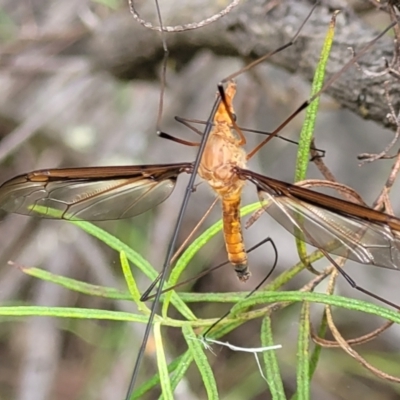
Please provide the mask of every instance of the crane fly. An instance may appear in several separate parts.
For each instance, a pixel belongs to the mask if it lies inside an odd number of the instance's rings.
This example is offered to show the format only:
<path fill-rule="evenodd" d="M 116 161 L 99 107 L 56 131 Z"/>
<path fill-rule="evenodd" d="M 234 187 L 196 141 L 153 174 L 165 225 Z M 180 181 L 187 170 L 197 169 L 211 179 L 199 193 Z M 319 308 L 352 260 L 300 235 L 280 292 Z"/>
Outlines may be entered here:
<path fill-rule="evenodd" d="M 174 189 L 178 176 L 183 173 L 199 175 L 213 190 L 221 200 L 224 238 L 228 257 L 240 281 L 247 281 L 250 275 L 240 219 L 241 194 L 246 181 L 253 183 L 257 189 L 262 208 L 295 236 L 320 249 L 326 255 L 330 253 L 346 257 L 361 263 L 397 270 L 400 259 L 400 219 L 364 206 L 338 199 L 328 195 L 261 175 L 246 168 L 247 161 L 262 147 L 324 91 L 387 32 L 397 24 L 396 20 L 361 49 L 340 71 L 333 75 L 317 93 L 303 103 L 265 139 L 247 154 L 243 147 L 246 143 L 246 138 L 236 123 L 232 101 L 237 90 L 233 78 L 281 50 L 293 44 L 303 26 L 316 6 L 315 4 L 308 16 L 290 42 L 253 62 L 238 72 L 231 75 L 218 85 L 220 100 L 214 107 L 212 115 L 212 130 L 207 126 L 202 142 L 194 145 L 200 146 L 198 159 L 194 162 L 166 164 L 48 169 L 34 171 L 14 177 L 0 185 L 0 208 L 7 212 L 39 217 L 72 220 L 101 221 L 134 217 L 156 206 L 167 199 Z M 193 145 L 193 143 L 170 137 L 183 144 Z M 180 218 L 186 205 L 181 208 Z M 222 85 L 228 81 L 227 89 Z"/>
<path fill-rule="evenodd" d="M 264 141 L 252 151 L 247 154 L 243 147 L 246 143 L 245 137 L 236 124 L 232 102 L 237 88 L 233 81 L 229 81 L 226 90 L 220 90 L 221 100 L 214 114 L 212 130 L 199 147 L 204 150 L 198 162 L 129 166 L 49 169 L 30 172 L 10 179 L 0 186 L 0 208 L 8 212 L 32 216 L 70 220 L 100 221 L 134 217 L 156 206 L 167 199 L 173 191 L 178 177 L 183 174 L 192 174 L 191 182 L 197 172 L 203 180 L 207 182 L 221 200 L 223 215 L 223 230 L 228 257 L 240 281 L 246 281 L 250 275 L 245 247 L 243 241 L 240 214 L 241 193 L 247 181 L 255 185 L 261 202 L 260 206 L 292 234 L 322 250 L 328 258 L 330 253 L 346 257 L 361 263 L 398 270 L 400 258 L 400 219 L 372 209 L 295 185 L 270 178 L 247 169 L 246 163 L 269 139 Z M 271 134 L 270 139 L 274 136 L 328 87 L 341 74 L 394 25 L 393 23 L 329 80 L 319 92 L 304 103 Z M 161 293 L 161 288 L 156 295 L 132 376 L 126 399 L 130 398 L 155 314 L 155 307 Z M 163 277 L 171 259 L 170 248 L 164 264 Z M 186 196 L 176 226 L 178 226 L 186 204 Z M 366 291 L 375 298 L 396 306 Z M 170 247 L 176 238 L 176 228 Z"/>
<path fill-rule="evenodd" d="M 222 202 L 223 230 L 228 257 L 240 281 L 246 281 L 250 276 L 242 233 L 240 217 L 241 193 L 247 180 L 256 186 L 262 207 L 289 232 L 321 250 L 366 264 L 397 270 L 400 264 L 400 219 L 376 210 L 268 177 L 246 169 L 246 163 L 254 153 L 246 154 L 243 145 L 247 142 L 240 129 L 232 129 L 236 124 L 232 118 L 234 112 L 232 103 L 236 90 L 236 85 L 232 80 L 224 91 L 223 98 L 215 113 L 213 125 L 200 162 L 198 173 L 201 178 L 208 183 Z M 55 218 L 54 210 L 59 212 L 58 218 L 69 220 L 81 220 L 100 221 L 133 217 L 150 209 L 167 199 L 174 189 L 179 174 L 193 173 L 194 163 L 186 162 L 171 164 L 53 169 L 35 171 L 12 178 L 0 186 L 0 207 L 7 212 L 51 218 Z"/>

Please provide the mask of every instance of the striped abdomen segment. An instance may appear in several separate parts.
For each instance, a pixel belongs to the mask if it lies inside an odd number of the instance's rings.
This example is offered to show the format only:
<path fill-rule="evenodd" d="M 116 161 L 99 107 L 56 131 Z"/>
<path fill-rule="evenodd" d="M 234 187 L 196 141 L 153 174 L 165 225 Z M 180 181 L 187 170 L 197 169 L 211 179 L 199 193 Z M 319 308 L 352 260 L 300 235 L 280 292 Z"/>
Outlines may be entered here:
<path fill-rule="evenodd" d="M 227 253 L 229 260 L 233 265 L 238 277 L 242 281 L 246 281 L 250 276 L 247 264 L 247 254 L 245 250 L 242 233 L 240 217 L 240 200 L 241 202 L 240 194 L 236 196 L 227 196 L 222 198 L 223 218 L 223 229 Z"/>

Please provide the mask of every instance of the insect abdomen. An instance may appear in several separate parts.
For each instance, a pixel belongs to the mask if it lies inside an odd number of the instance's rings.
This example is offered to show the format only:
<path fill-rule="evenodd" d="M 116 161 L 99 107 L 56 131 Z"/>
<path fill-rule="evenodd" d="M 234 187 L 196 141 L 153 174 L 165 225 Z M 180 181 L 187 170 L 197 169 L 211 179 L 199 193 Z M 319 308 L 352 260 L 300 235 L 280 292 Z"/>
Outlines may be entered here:
<path fill-rule="evenodd" d="M 223 216 L 223 228 L 227 252 L 229 260 L 233 265 L 238 277 L 242 281 L 247 281 L 250 275 L 247 264 L 247 254 L 245 250 L 242 233 L 240 217 L 240 195 L 228 198 L 224 197 L 222 200 Z"/>

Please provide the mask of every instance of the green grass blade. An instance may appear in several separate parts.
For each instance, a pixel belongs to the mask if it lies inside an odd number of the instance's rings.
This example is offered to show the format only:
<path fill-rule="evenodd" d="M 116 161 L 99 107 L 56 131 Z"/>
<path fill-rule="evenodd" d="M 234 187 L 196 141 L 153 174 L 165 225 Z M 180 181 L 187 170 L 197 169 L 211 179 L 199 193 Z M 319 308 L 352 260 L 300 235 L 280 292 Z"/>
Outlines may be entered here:
<path fill-rule="evenodd" d="M 305 119 L 300 135 L 296 166 L 295 181 L 296 182 L 306 179 L 308 166 L 310 157 L 310 148 L 313 136 L 315 124 L 319 107 L 320 97 L 318 97 L 307 107 Z M 336 19 L 336 15 L 335 13 L 331 20 L 321 53 L 320 57 L 313 80 L 312 86 L 311 97 L 322 89 L 324 81 L 326 66 L 329 58 L 331 47 L 333 42 Z M 301 261 L 305 258 L 307 254 L 306 246 L 303 240 L 299 239 L 297 234 L 296 237 L 296 245 Z"/>
<path fill-rule="evenodd" d="M 197 338 L 192 328 L 188 324 L 184 324 L 182 331 L 186 341 L 201 375 L 207 394 L 207 399 L 218 399 L 218 392 L 216 382 L 211 367 L 205 354 L 204 349 L 201 343 Z"/>
<path fill-rule="evenodd" d="M 157 271 L 153 268 L 151 264 L 138 253 L 117 238 L 100 228 L 86 221 L 67 221 L 77 226 L 94 237 L 98 239 L 119 253 L 124 252 L 129 261 L 137 267 L 147 276 L 153 281 L 158 275 Z M 192 320 L 196 318 L 189 308 L 176 296 L 176 293 L 171 291 L 170 297 L 174 305 L 188 320 Z M 52 215 L 56 218 L 61 216 L 61 212 L 56 210 L 52 210 L 46 207 L 36 206 L 34 208 L 35 212 L 47 213 L 48 215 Z"/>
<path fill-rule="evenodd" d="M 37 316 L 41 316 L 61 318 L 93 319 L 98 320 L 112 320 L 121 321 L 146 323 L 148 319 L 147 316 L 143 316 L 137 314 L 119 311 L 113 311 L 98 309 L 63 307 L 26 306 L 5 306 L 0 308 L 0 316 L 14 317 Z"/>
<path fill-rule="evenodd" d="M 145 303 L 140 300 L 141 295 L 138 288 L 130 267 L 129 262 L 124 251 L 120 251 L 120 261 L 125 281 L 128 287 L 129 292 L 131 295 L 139 310 L 140 311 L 146 314 L 150 314 L 150 310 Z"/>
<path fill-rule="evenodd" d="M 147 260 L 127 245 L 117 238 L 100 228 L 88 222 L 82 221 L 71 221 L 71 223 L 77 226 L 94 237 L 98 239 L 119 253 L 123 250 L 131 263 L 132 263 L 138 268 L 147 276 L 152 280 L 154 280 L 158 274 L 157 272 Z"/>
<path fill-rule="evenodd" d="M 307 172 L 310 156 L 310 148 L 313 135 L 320 100 L 319 96 L 309 105 L 306 111 L 305 120 L 300 135 L 297 157 L 295 177 L 295 182 L 306 179 Z M 324 81 L 326 66 L 329 58 L 330 52 L 334 37 L 334 33 L 336 21 L 336 14 L 334 14 L 331 20 L 321 53 L 312 84 L 311 97 L 322 89 Z"/>
<path fill-rule="evenodd" d="M 265 374 L 271 394 L 273 400 L 286 400 L 282 378 L 280 372 L 277 358 L 275 350 L 267 350 L 262 353 L 264 363 L 265 367 Z M 273 346 L 275 344 L 273 339 L 270 314 L 263 318 L 261 329 L 261 342 L 263 347 L 269 346 Z"/>
<path fill-rule="evenodd" d="M 85 221 L 80 221 L 68 220 L 67 222 L 74 224 L 92 236 L 98 239 L 119 253 L 123 250 L 126 254 L 128 259 L 145 274 L 151 279 L 154 280 L 157 275 L 157 273 L 148 261 L 143 258 L 140 254 L 136 252 L 124 243 L 104 230 L 89 222 Z M 31 207 L 35 212 L 49 215 L 59 219 L 63 216 L 61 211 L 52 209 L 48 207 L 38 206 Z"/>
<path fill-rule="evenodd" d="M 292 303 L 305 301 L 343 308 L 350 310 L 363 312 L 369 315 L 373 315 L 378 316 L 395 323 L 400 324 L 400 314 L 395 310 L 391 310 L 378 305 L 359 300 L 344 297 L 336 295 L 329 295 L 321 293 L 314 293 L 297 291 L 256 293 L 251 298 L 241 301 L 243 309 L 256 305 L 260 305 L 268 306 L 272 303 L 281 302 L 290 302 Z M 61 307 L 23 306 L 2 306 L 0 309 L 0 316 L 5 317 L 46 316 L 62 318 L 68 318 L 116 320 L 121 321 L 147 323 L 147 316 L 118 311 Z M 264 317 L 266 310 L 262 309 L 252 310 L 234 318 L 221 321 L 221 327 L 239 323 L 257 318 Z M 181 327 L 189 323 L 188 322 L 169 318 L 162 318 L 156 314 L 156 320 L 167 326 L 176 327 Z M 193 327 L 207 327 L 213 323 L 216 319 L 201 319 L 194 321 L 190 321 L 189 325 Z M 203 302 L 203 298 L 199 297 L 199 301 Z M 193 300 L 194 294 L 191 294 Z"/>
<path fill-rule="evenodd" d="M 98 297 L 102 297 L 110 299 L 125 300 L 131 300 L 131 295 L 127 292 L 122 292 L 118 289 L 91 284 L 55 274 L 39 268 L 31 267 L 23 267 L 19 266 L 22 272 L 30 276 L 62 286 L 70 290 L 84 294 Z"/>
<path fill-rule="evenodd" d="M 296 379 L 297 383 L 297 394 L 293 397 L 299 400 L 310 400 L 310 378 L 309 371 L 310 373 L 309 356 L 310 332 L 310 326 L 309 303 L 304 302 L 301 310 L 300 319 L 297 353 L 297 375 Z"/>
<path fill-rule="evenodd" d="M 193 360 L 191 352 L 187 350 L 183 355 L 178 357 L 168 366 L 168 370 L 171 375 L 171 386 L 174 391 L 177 385 L 184 375 L 185 372 L 190 364 Z M 143 395 L 153 388 L 159 385 L 160 381 L 160 377 L 159 374 L 155 374 L 153 377 L 144 383 L 136 389 L 131 398 L 131 400 L 137 399 L 141 399 Z"/>
<path fill-rule="evenodd" d="M 181 360 L 178 364 L 177 368 L 174 371 L 171 377 L 171 385 L 173 390 L 175 390 L 179 383 L 184 377 L 187 370 L 193 361 L 193 355 L 191 351 L 186 351 L 181 358 Z"/>
<path fill-rule="evenodd" d="M 174 399 L 167 365 L 163 343 L 162 338 L 161 331 L 161 327 L 160 323 L 154 323 L 154 336 L 156 348 L 157 362 L 160 379 L 161 388 L 163 397 L 166 400 L 172 400 Z"/>
<path fill-rule="evenodd" d="M 315 346 L 311 355 L 310 360 L 310 378 L 311 380 L 317 368 L 322 349 L 321 345 L 315 344 Z M 322 338 L 325 337 L 328 326 L 327 324 L 326 313 L 324 312 L 318 332 L 318 336 Z"/>
<path fill-rule="evenodd" d="M 400 323 L 400 314 L 395 310 L 391 310 L 381 306 L 364 301 L 344 297 L 335 295 L 329 295 L 322 293 L 317 293 L 298 291 L 289 291 L 285 292 L 271 292 L 267 293 L 261 292 L 254 293 L 250 298 L 244 300 L 240 303 L 242 308 L 246 309 L 246 308 L 262 304 L 266 305 L 277 302 L 300 302 L 307 301 L 307 302 L 324 304 L 344 308 L 350 310 L 363 312 L 367 314 L 379 316 L 385 319 L 392 321 L 396 323 Z M 242 316 L 234 318 L 236 319 L 249 320 L 266 314 L 264 309 L 251 311 Z"/>

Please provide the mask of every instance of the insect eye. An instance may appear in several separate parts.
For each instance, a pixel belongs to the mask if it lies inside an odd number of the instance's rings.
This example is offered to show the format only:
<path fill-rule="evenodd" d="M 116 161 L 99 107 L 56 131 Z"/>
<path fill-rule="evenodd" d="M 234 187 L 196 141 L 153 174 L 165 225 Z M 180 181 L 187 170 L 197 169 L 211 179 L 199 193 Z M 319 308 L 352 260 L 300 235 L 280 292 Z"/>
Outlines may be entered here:
<path fill-rule="evenodd" d="M 237 115 L 235 113 L 231 113 L 231 117 L 234 122 L 238 121 L 237 120 Z"/>

